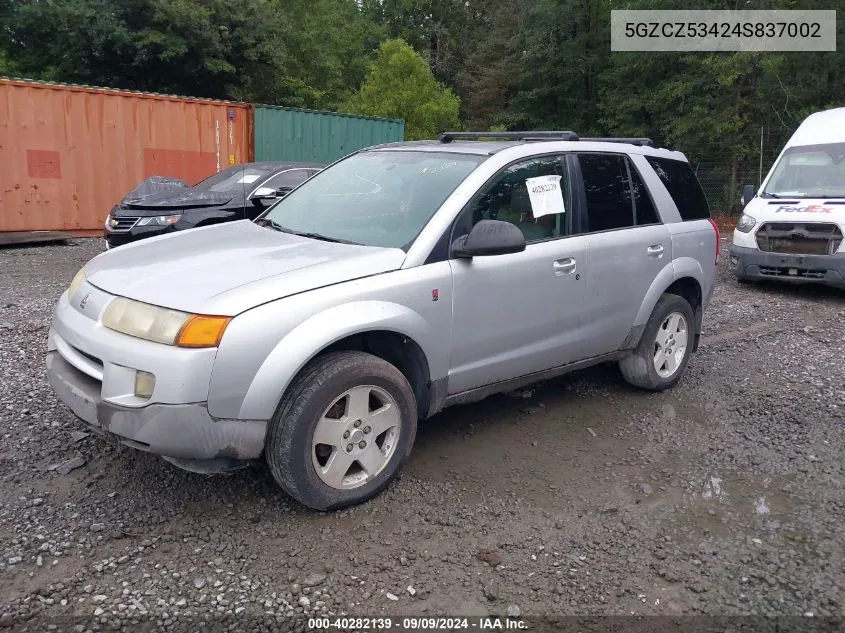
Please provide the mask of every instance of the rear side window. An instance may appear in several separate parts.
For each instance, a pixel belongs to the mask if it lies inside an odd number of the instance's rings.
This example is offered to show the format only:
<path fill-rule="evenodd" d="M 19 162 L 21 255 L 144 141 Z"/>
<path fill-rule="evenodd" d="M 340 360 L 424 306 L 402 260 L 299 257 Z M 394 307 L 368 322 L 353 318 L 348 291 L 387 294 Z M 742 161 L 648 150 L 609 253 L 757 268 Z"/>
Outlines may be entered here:
<path fill-rule="evenodd" d="M 262 186 L 277 189 L 284 187 L 288 187 L 292 188 L 298 185 L 310 176 L 309 170 L 303 169 L 293 169 L 284 171 L 268 179 Z"/>
<path fill-rule="evenodd" d="M 645 225 L 660 223 L 654 204 L 644 183 L 636 168 L 624 155 L 610 154 L 578 154 L 580 164 L 586 201 L 588 231 L 595 232 Z"/>
<path fill-rule="evenodd" d="M 665 186 L 676 205 L 681 216 L 684 221 L 710 218 L 709 208 L 703 191 L 696 177 L 688 163 L 681 161 L 651 156 L 646 156 L 647 160 L 653 168 Z"/>
<path fill-rule="evenodd" d="M 637 225 L 657 224 L 659 221 L 655 208 L 648 191 L 635 166 L 629 163 L 631 179 L 631 185 L 635 207 L 636 221 Z"/>
<path fill-rule="evenodd" d="M 586 206 L 588 221 L 588 231 L 595 232 L 630 227 L 634 225 L 633 210 L 625 156 L 613 154 L 578 154 L 580 164 L 586 201 Z"/>

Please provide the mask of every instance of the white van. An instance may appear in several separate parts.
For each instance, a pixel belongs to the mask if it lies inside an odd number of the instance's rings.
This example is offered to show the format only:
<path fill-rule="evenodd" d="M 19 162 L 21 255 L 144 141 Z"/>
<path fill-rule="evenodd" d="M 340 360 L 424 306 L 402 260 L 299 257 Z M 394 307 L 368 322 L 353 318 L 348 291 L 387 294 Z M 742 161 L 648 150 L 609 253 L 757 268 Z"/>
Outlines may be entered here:
<path fill-rule="evenodd" d="M 845 246 L 842 241 L 845 230 L 845 107 L 812 114 L 804 120 L 789 140 L 756 194 L 752 185 L 746 185 L 743 194 L 744 211 L 733 234 L 733 242 L 730 248 L 730 260 L 738 280 L 779 280 L 797 283 L 821 283 L 845 289 Z"/>

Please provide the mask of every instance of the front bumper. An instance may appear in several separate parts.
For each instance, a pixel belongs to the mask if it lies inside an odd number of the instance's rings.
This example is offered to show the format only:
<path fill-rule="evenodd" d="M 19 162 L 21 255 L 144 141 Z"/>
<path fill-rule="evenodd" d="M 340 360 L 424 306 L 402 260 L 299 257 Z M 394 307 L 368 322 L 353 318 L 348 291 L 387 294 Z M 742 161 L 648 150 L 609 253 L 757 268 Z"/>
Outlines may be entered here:
<path fill-rule="evenodd" d="M 758 249 L 732 245 L 729 250 L 733 270 L 739 279 L 784 281 L 790 283 L 817 283 L 845 289 L 845 253 L 838 253 L 831 255 L 797 255 L 765 252 Z"/>
<path fill-rule="evenodd" d="M 160 455 L 184 468 L 208 472 L 234 467 L 233 460 L 251 460 L 261 456 L 267 427 L 267 420 L 220 419 L 211 416 L 207 409 L 208 389 L 217 349 L 183 349 L 144 341 L 109 330 L 100 324 L 100 315 L 113 297 L 84 281 L 70 302 L 67 292 L 63 294 L 56 306 L 48 338 L 47 370 L 48 380 L 61 401 L 95 430 L 112 436 L 125 445 Z M 133 395 L 136 368 L 151 373 L 156 377 L 154 392 L 148 400 Z M 85 308 L 80 309 L 80 297 L 84 297 Z"/>
<path fill-rule="evenodd" d="M 166 404 L 153 404 L 139 408 L 122 407 L 104 402 L 100 396 L 100 386 L 96 380 L 82 373 L 65 360 L 56 350 L 47 354 L 47 372 L 49 381 L 60 400 L 70 408 L 75 415 L 90 425 L 97 432 L 108 434 L 124 445 L 171 458 L 179 466 L 181 462 L 245 460 L 259 458 L 262 452 L 266 431 L 266 421 L 218 420 L 210 416 L 204 402 L 178 405 Z"/>

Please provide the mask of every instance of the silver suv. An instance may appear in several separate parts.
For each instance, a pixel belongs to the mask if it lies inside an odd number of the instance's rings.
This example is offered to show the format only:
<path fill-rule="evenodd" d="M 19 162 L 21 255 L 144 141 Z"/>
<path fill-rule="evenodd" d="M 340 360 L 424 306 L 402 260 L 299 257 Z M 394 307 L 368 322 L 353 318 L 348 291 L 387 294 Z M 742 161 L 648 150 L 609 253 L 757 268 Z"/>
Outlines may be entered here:
<path fill-rule="evenodd" d="M 127 446 L 158 454 L 177 466 L 204 473 L 230 469 L 264 456 L 278 485 L 313 509 L 333 509 L 364 501 L 383 490 L 409 457 L 418 422 L 453 404 L 465 403 L 604 361 L 617 361 L 627 381 L 649 390 L 663 390 L 678 382 L 699 339 L 703 312 L 713 292 L 719 241 L 700 187 L 683 154 L 653 147 L 648 139 L 580 139 L 569 131 L 500 134 L 446 133 L 437 141 L 380 145 L 350 155 L 304 183 L 258 218 L 153 238 L 98 255 L 78 273 L 55 307 L 48 345 L 48 376 L 59 397 L 78 417 Z"/>

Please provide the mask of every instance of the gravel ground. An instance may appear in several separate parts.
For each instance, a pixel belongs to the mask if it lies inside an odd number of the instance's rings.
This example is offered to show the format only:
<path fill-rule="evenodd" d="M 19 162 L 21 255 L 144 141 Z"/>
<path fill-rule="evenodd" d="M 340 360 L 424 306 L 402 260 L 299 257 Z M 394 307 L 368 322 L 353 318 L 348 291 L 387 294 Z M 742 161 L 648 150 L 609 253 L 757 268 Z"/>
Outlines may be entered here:
<path fill-rule="evenodd" d="M 702 344 L 682 382 L 673 391 L 652 395 L 626 386 L 615 366 L 602 366 L 538 386 L 527 399 L 497 396 L 476 404 L 450 409 L 423 424 L 405 473 L 384 494 L 363 506 L 330 514 L 305 510 L 276 488 L 263 464 L 227 476 L 207 477 L 183 472 L 159 459 L 94 436 L 56 400 L 46 382 L 43 357 L 51 307 L 81 265 L 104 248 L 101 239 L 0 250 L 0 564 L 0 626 L 20 627 L 31 616 L 83 624 L 75 630 L 152 622 L 165 629 L 190 618 L 231 616 L 238 628 L 258 628 L 291 614 L 418 615 L 700 614 L 845 615 L 844 440 L 845 293 L 822 288 L 739 285 L 724 268 L 706 320 Z"/>

